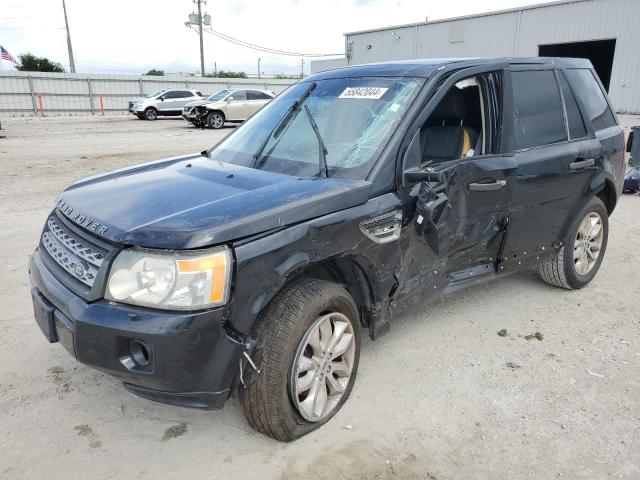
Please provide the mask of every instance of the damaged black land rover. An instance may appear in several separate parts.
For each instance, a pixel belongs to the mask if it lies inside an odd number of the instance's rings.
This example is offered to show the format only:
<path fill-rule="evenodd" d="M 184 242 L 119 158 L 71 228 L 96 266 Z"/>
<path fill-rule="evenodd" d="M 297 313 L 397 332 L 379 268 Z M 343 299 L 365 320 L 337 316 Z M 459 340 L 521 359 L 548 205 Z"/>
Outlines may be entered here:
<path fill-rule="evenodd" d="M 459 289 L 535 266 L 545 282 L 572 290 L 586 286 L 598 271 L 607 247 L 608 221 L 623 186 L 623 134 L 592 65 L 582 59 L 503 59 L 413 61 L 351 67 L 314 75 L 294 85 L 208 152 L 149 163 L 77 181 L 60 195 L 29 265 L 36 320 L 50 342 L 59 342 L 80 361 L 116 376 L 129 391 L 152 400 L 193 407 L 220 407 L 235 390 L 251 426 L 278 440 L 293 440 L 328 421 L 347 399 L 355 382 L 362 333 L 374 338 L 388 330 L 397 311 L 420 308 Z"/>

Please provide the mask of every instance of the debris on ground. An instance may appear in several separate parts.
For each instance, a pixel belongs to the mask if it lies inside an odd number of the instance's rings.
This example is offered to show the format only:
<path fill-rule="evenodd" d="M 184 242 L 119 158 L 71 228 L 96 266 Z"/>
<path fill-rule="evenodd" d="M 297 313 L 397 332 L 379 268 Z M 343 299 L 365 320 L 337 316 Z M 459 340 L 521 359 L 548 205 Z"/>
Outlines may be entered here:
<path fill-rule="evenodd" d="M 509 361 L 504 365 L 508 368 L 513 369 L 518 369 L 522 366 L 514 362 Z"/>
<path fill-rule="evenodd" d="M 352 430 L 353 428 L 353 426 L 351 425 L 347 425 L 343 426 L 343 429 L 348 430 Z"/>
<path fill-rule="evenodd" d="M 586 369 L 587 374 L 588 374 L 595 377 L 601 378 L 605 378 L 605 375 L 598 373 L 592 371 L 588 369 Z"/>
<path fill-rule="evenodd" d="M 542 341 L 544 337 L 542 333 L 538 332 L 533 333 L 535 334 L 530 334 L 525 336 L 524 338 L 527 340 L 538 339 L 536 340 Z"/>
<path fill-rule="evenodd" d="M 501 329 L 501 330 L 497 332 L 498 336 L 502 337 L 506 337 L 508 332 L 507 333 L 507 329 Z"/>
<path fill-rule="evenodd" d="M 181 422 L 180 424 L 172 426 L 166 429 L 161 439 L 162 442 L 165 442 L 173 438 L 179 437 L 187 432 L 188 428 L 188 424 L 185 422 Z"/>

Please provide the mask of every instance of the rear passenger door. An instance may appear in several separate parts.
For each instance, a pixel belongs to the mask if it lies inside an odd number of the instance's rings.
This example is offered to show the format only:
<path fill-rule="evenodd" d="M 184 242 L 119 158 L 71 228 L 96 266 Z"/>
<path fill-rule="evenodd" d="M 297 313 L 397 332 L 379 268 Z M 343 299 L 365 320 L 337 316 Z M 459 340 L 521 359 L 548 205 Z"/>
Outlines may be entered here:
<path fill-rule="evenodd" d="M 248 116 L 251 116 L 271 100 L 271 97 L 262 92 L 249 90 L 247 94 Z"/>
<path fill-rule="evenodd" d="M 585 124 L 573 93 L 562 72 L 548 66 L 513 66 L 511 75 L 513 95 L 517 173 L 513 195 L 507 235 L 502 258 L 503 269 L 529 262 L 549 251 L 563 239 L 578 210 L 584 205 L 586 192 L 590 183 L 598 173 L 598 159 L 601 153 L 601 146 Z"/>

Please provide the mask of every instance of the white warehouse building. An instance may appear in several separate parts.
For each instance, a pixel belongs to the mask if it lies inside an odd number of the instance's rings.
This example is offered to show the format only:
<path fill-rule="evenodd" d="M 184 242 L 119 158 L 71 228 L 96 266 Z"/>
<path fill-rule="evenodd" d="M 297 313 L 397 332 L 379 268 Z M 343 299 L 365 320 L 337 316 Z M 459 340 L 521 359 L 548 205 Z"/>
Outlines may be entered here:
<path fill-rule="evenodd" d="M 587 58 L 591 60 L 618 111 L 622 113 L 640 113 L 640 0 L 566 0 L 461 17 L 345 33 L 345 57 L 340 64 L 335 60 L 312 62 L 312 73 L 340 66 L 399 60 L 426 58 L 548 56 Z"/>

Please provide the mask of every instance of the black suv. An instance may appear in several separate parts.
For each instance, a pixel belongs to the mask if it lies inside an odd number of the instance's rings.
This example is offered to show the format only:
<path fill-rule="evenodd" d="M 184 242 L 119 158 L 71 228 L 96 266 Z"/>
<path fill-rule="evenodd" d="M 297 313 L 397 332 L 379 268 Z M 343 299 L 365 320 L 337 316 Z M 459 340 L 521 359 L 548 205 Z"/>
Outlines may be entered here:
<path fill-rule="evenodd" d="M 624 173 L 623 135 L 601 83 L 588 60 L 516 58 L 508 59 L 411 61 L 358 66 L 316 74 L 294 85 L 209 151 L 141 165 L 77 181 L 60 195 L 29 265 L 36 320 L 50 342 L 59 342 L 80 361 L 118 377 L 129 391 L 153 400 L 190 407 L 219 408 L 236 389 L 248 421 L 257 430 L 279 440 L 293 440 L 327 422 L 342 406 L 354 386 L 363 331 L 373 339 L 389 329 L 396 312 L 420 306 L 466 287 L 527 268 L 537 267 L 543 280 L 559 287 L 575 290 L 589 284 L 598 270 L 607 247 L 608 221 L 621 192 Z"/>

